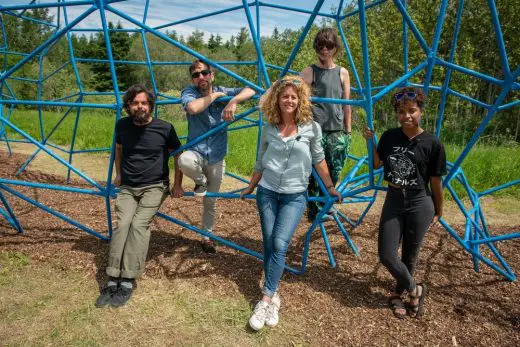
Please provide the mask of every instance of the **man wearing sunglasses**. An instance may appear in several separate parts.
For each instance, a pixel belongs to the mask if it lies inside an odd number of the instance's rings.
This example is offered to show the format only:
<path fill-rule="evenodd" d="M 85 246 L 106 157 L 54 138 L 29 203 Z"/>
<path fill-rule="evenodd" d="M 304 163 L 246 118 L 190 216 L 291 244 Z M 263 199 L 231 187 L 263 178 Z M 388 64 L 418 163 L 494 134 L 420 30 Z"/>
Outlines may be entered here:
<path fill-rule="evenodd" d="M 300 75 L 311 88 L 313 96 L 323 98 L 350 99 L 350 84 L 349 73 L 345 68 L 336 65 L 334 60 L 340 47 L 339 39 L 335 31 L 331 28 L 323 28 L 317 33 L 313 44 L 317 57 L 317 62 L 303 70 Z M 324 150 L 326 163 L 335 186 L 349 153 L 351 139 L 351 109 L 349 105 L 345 105 L 329 103 L 312 103 L 313 119 L 322 127 L 322 146 Z M 317 202 L 308 202 L 308 217 L 312 222 L 321 208 Z M 320 193 L 319 186 L 312 176 L 309 183 L 309 195 L 317 197 Z M 334 218 L 330 215 L 325 215 L 324 220 L 330 220 Z"/>
<path fill-rule="evenodd" d="M 205 61 L 196 60 L 188 67 L 191 78 L 191 85 L 183 89 L 181 93 L 182 104 L 187 113 L 188 125 L 188 141 L 194 140 L 224 122 L 233 122 L 237 104 L 255 96 L 255 91 L 249 88 L 229 88 L 213 85 L 214 75 L 210 67 Z M 212 232 L 215 220 L 216 208 L 216 199 L 205 196 L 207 192 L 219 192 L 225 169 L 225 163 L 224 158 L 227 152 L 227 131 L 223 130 L 204 139 L 182 154 L 179 159 L 179 166 L 183 174 L 195 181 L 194 196 L 203 196 L 203 208 L 202 227 L 205 231 Z M 215 243 L 206 237 L 202 243 L 203 250 L 208 253 L 216 253 Z M 179 197 L 183 195 L 182 180 L 178 180 L 174 188 L 174 196 Z M 218 99 L 227 96 L 234 97 L 227 102 Z"/>

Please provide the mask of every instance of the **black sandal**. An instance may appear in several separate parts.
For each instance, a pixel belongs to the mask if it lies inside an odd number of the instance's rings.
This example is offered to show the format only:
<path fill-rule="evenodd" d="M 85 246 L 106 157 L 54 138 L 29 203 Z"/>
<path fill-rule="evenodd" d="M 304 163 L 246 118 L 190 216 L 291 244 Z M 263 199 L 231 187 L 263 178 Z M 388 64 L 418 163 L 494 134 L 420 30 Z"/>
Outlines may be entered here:
<path fill-rule="evenodd" d="M 391 309 L 395 317 L 399 319 L 402 319 L 406 318 L 406 307 L 400 295 L 396 294 L 395 294 L 390 297 L 389 302 L 389 306 Z"/>
<path fill-rule="evenodd" d="M 409 293 L 410 301 L 408 305 L 408 312 L 411 317 L 415 318 L 419 318 L 423 316 L 424 314 L 424 300 L 428 292 L 426 284 L 422 283 L 418 283 L 420 284 L 417 284 L 415 290 L 417 294 L 417 288 L 419 287 L 423 288 L 420 296 L 414 295 L 411 293 Z M 417 301 L 415 300 L 419 300 L 417 304 L 412 304 L 412 302 Z"/>

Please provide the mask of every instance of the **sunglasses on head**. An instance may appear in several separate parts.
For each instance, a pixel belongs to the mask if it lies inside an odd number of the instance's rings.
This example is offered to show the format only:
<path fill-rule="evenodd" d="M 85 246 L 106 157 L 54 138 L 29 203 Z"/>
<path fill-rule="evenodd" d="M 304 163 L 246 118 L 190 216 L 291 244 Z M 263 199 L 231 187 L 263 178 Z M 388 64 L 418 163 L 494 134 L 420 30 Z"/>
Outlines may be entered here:
<path fill-rule="evenodd" d="M 291 84 L 298 85 L 302 82 L 300 80 L 296 79 L 284 79 L 279 81 L 280 85 Z"/>
<path fill-rule="evenodd" d="M 191 73 L 191 77 L 194 79 L 198 78 L 201 74 L 204 78 L 205 77 L 211 73 L 211 71 L 206 69 L 207 70 L 203 70 L 199 72 L 195 72 Z"/>
<path fill-rule="evenodd" d="M 413 92 L 399 92 L 393 95 L 396 101 L 400 101 L 404 98 L 411 100 L 413 100 L 417 97 L 417 93 Z"/>

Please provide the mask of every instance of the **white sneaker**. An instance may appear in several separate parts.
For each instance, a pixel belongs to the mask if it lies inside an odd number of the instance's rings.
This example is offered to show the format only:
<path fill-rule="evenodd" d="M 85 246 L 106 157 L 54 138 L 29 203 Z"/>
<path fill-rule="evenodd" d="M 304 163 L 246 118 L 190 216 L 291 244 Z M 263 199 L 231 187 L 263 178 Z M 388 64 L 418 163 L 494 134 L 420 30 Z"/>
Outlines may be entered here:
<path fill-rule="evenodd" d="M 269 304 L 263 300 L 260 300 L 256 305 L 252 315 L 249 320 L 249 324 L 252 329 L 256 331 L 257 331 L 263 328 L 265 324 L 266 319 L 267 311 Z"/>
<path fill-rule="evenodd" d="M 272 301 L 276 306 L 277 304 L 278 309 L 280 308 L 281 304 L 281 299 L 278 293 L 279 292 L 275 292 L 275 293 L 271 299 L 271 303 Z"/>
<path fill-rule="evenodd" d="M 265 320 L 265 325 L 269 327 L 273 327 L 277 325 L 279 321 L 279 307 L 280 309 L 279 302 L 280 304 L 279 297 L 278 298 L 278 303 L 273 300 L 269 303 Z"/>

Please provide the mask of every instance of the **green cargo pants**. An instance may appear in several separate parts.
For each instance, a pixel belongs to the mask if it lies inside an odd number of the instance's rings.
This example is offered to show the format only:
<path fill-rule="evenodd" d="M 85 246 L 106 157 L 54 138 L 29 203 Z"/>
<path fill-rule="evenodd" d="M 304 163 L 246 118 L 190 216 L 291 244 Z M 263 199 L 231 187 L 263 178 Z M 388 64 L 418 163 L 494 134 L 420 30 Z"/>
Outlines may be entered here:
<path fill-rule="evenodd" d="M 322 145 L 324 150 L 325 158 L 333 184 L 336 185 L 339 179 L 339 177 L 348 157 L 351 141 L 351 134 L 347 134 L 342 131 L 337 131 L 331 132 L 323 131 L 322 140 Z M 310 202 L 309 200 L 307 213 L 309 220 L 314 220 L 322 206 L 323 205 L 317 202 Z M 309 182 L 308 190 L 309 196 L 318 196 L 323 195 L 316 180 L 311 175 Z"/>
<path fill-rule="evenodd" d="M 131 279 L 136 278 L 141 275 L 144 270 L 148 249 L 150 237 L 150 231 L 149 226 L 154 216 L 169 193 L 168 187 L 162 183 L 137 188 L 126 186 L 121 186 L 119 194 L 117 195 L 115 208 L 117 217 L 118 226 L 113 233 L 110 245 L 108 266 L 106 272 L 109 276 L 117 278 L 121 277 Z"/>

